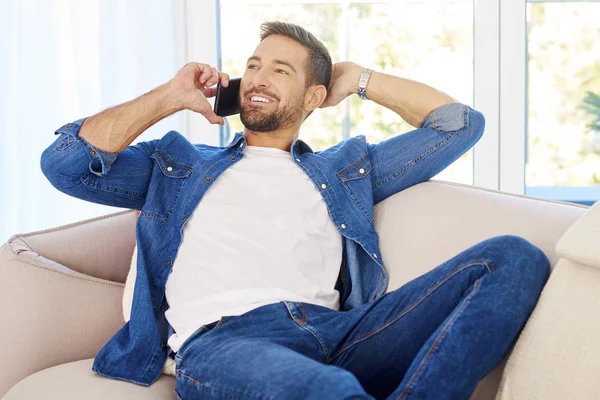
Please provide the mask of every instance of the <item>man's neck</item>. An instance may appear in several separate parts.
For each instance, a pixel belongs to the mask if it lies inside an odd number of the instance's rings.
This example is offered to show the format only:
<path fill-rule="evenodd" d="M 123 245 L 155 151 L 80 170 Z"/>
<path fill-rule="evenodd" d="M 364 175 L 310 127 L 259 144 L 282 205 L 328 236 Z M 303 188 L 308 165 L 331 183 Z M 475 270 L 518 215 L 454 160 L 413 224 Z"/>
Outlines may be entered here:
<path fill-rule="evenodd" d="M 295 128 L 293 129 L 281 129 L 269 132 L 256 132 L 248 129 L 244 129 L 244 135 L 249 146 L 266 147 L 277 148 L 289 152 L 291 149 L 291 145 L 298 136 L 300 130 Z"/>

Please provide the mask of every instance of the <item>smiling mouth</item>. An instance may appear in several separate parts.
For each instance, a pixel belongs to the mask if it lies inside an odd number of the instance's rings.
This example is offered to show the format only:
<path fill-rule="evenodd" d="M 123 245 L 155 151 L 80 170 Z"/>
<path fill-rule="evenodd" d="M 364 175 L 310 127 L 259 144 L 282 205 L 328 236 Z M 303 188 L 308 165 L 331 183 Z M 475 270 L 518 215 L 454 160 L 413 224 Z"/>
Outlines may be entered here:
<path fill-rule="evenodd" d="M 248 102 L 252 104 L 256 104 L 260 105 L 269 104 L 274 102 L 275 101 L 271 99 L 264 96 L 258 95 L 252 95 L 248 97 L 247 98 Z"/>
<path fill-rule="evenodd" d="M 260 107 L 269 105 L 273 102 L 263 102 L 253 101 L 249 101 L 248 103 L 253 106 Z"/>

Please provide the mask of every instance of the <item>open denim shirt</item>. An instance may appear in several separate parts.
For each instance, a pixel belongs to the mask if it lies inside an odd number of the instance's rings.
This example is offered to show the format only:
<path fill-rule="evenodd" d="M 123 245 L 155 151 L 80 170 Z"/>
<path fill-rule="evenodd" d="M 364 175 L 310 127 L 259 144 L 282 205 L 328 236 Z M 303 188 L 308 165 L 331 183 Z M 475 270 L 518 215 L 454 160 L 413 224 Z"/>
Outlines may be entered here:
<path fill-rule="evenodd" d="M 136 222 L 137 272 L 130 320 L 108 341 L 95 357 L 92 370 L 101 375 L 149 387 L 159 378 L 167 356 L 167 339 L 174 331 L 163 314 L 169 306 L 165 297 L 165 286 L 180 245 L 184 226 L 200 202 L 205 192 L 225 169 L 242 159 L 246 138 L 240 131 L 226 147 L 218 147 L 192 143 L 176 131 L 170 131 L 161 138 L 137 143 L 118 153 L 110 153 L 97 148 L 78 135 L 85 118 L 66 124 L 56 131 L 57 138 L 41 155 L 41 170 L 56 189 L 76 198 L 104 205 L 141 210 Z M 301 139 L 294 140 L 290 151 L 293 161 L 307 174 L 323 197 L 331 219 L 344 239 L 342 263 L 336 287 L 340 292 L 340 311 L 347 311 L 379 297 L 386 292 L 388 280 L 374 227 L 374 205 L 406 188 L 427 180 L 439 173 L 471 148 L 483 134 L 485 122 L 482 113 L 460 103 L 451 103 L 438 108 L 428 115 L 420 128 L 388 139 L 376 144 L 368 144 L 364 135 L 353 137 L 325 150 L 315 152 Z"/>

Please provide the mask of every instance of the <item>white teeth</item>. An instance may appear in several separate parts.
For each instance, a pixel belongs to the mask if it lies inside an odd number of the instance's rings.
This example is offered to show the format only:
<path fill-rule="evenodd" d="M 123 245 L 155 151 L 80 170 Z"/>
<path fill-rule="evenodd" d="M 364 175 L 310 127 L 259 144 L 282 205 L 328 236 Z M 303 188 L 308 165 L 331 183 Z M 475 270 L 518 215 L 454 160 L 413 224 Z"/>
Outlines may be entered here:
<path fill-rule="evenodd" d="M 255 102 L 256 101 L 263 102 L 267 103 L 271 101 L 267 99 L 259 96 L 252 96 L 251 99 L 251 101 Z"/>

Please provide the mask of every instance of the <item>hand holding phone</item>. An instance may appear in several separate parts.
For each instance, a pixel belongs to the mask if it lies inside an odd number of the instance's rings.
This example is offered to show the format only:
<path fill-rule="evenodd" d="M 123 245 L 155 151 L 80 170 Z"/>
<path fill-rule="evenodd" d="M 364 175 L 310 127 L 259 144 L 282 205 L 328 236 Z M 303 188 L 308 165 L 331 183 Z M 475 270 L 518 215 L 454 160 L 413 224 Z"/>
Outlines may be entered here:
<path fill-rule="evenodd" d="M 207 64 L 193 62 L 189 62 L 182 68 L 177 73 L 166 85 L 168 97 L 169 96 L 172 104 L 176 104 L 182 109 L 187 109 L 202 114 L 210 123 L 224 125 L 224 119 L 215 114 L 208 100 L 216 95 L 216 89 L 213 85 L 225 83 L 227 86 L 229 79 L 229 75 L 219 71 L 215 68 Z"/>
<path fill-rule="evenodd" d="M 219 116 L 223 117 L 238 114 L 241 112 L 240 97 L 239 93 L 240 89 L 241 78 L 231 78 L 227 87 L 222 87 L 221 82 L 217 82 L 216 97 L 214 105 L 214 113 Z"/>

